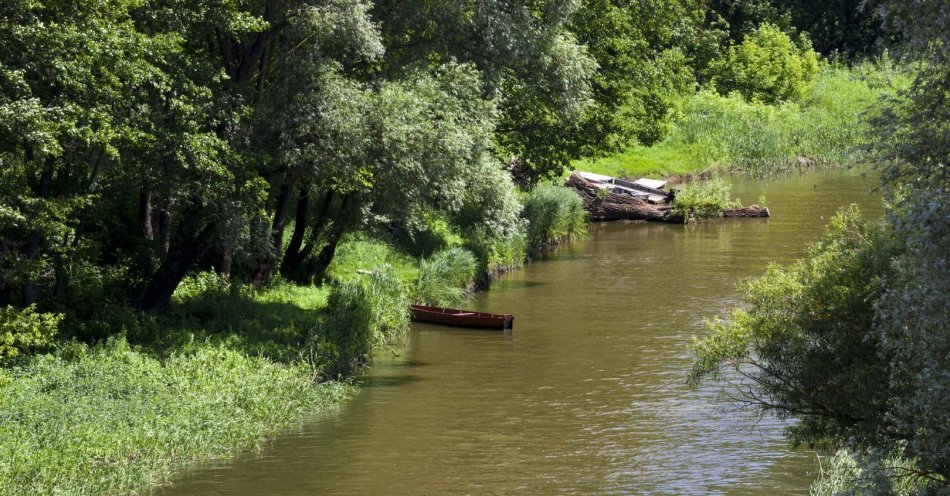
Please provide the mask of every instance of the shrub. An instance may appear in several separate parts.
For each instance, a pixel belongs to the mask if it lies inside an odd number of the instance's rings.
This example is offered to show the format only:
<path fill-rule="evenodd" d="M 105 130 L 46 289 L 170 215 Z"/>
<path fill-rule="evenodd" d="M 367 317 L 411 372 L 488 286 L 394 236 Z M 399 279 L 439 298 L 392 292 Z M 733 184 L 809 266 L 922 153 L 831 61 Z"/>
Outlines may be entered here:
<path fill-rule="evenodd" d="M 408 329 L 409 319 L 407 294 L 403 285 L 393 274 L 392 267 L 383 265 L 363 281 L 345 281 L 332 288 L 328 297 L 324 332 L 330 361 L 326 373 L 331 377 L 351 375 L 366 363 L 372 350 L 380 346 L 393 344 Z"/>
<path fill-rule="evenodd" d="M 436 253 L 430 258 L 421 260 L 419 266 L 419 276 L 413 288 L 412 299 L 418 303 L 431 305 L 444 306 L 457 304 L 463 301 L 467 295 L 465 288 L 472 283 L 475 276 L 476 268 L 475 256 L 469 251 L 462 248 L 453 248 Z"/>
<path fill-rule="evenodd" d="M 712 65 L 713 78 L 717 88 L 724 94 L 736 91 L 742 94 L 747 100 L 773 104 L 779 101 L 797 100 L 803 96 L 808 84 L 817 73 L 818 65 L 818 58 L 807 39 L 801 38 L 797 46 L 787 35 L 774 25 L 764 23 L 738 46 L 731 47 L 727 56 Z"/>
<path fill-rule="evenodd" d="M 785 418 L 793 417 L 798 420 L 787 428 L 786 434 L 793 443 L 820 443 L 828 440 L 857 445 L 882 441 L 891 427 L 895 408 L 906 399 L 901 367 L 895 369 L 875 329 L 875 306 L 885 288 L 885 283 L 894 277 L 893 260 L 904 242 L 880 223 L 869 223 L 861 219 L 856 207 L 841 212 L 832 219 L 824 238 L 810 249 L 809 257 L 787 268 L 771 267 L 766 275 L 744 285 L 744 307 L 731 310 L 727 319 L 709 322 L 710 335 L 702 339 L 694 339 L 690 346 L 696 358 L 689 379 L 694 385 L 704 377 L 731 378 L 742 392 L 740 400 L 749 400 L 749 405 Z"/>
<path fill-rule="evenodd" d="M 720 179 L 710 181 L 691 183 L 686 185 L 683 189 L 677 192 L 674 203 L 673 212 L 682 215 L 686 220 L 690 217 L 705 218 L 720 217 L 724 210 L 738 206 L 739 202 L 730 198 L 731 185 Z"/>
<path fill-rule="evenodd" d="M 586 234 L 586 225 L 587 213 L 584 207 L 583 201 L 573 189 L 547 184 L 542 184 L 533 189 L 526 197 L 522 214 L 528 223 L 528 246 L 530 251 L 535 253 L 542 250 L 546 247 L 561 241 L 575 239 Z"/>
<path fill-rule="evenodd" d="M 58 330 L 58 326 L 63 317 L 61 314 L 39 313 L 35 311 L 35 306 L 31 305 L 23 309 L 19 309 L 11 306 L 0 308 L 0 366 L 7 365 L 20 356 L 38 350 L 50 348 L 54 345 L 54 338 Z"/>

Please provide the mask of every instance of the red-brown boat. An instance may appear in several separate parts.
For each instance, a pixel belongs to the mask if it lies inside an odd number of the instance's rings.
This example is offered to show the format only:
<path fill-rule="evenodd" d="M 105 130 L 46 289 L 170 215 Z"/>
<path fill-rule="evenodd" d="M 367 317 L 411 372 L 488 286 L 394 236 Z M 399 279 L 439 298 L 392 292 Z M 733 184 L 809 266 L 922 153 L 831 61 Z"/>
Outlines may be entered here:
<path fill-rule="evenodd" d="M 513 328 L 513 316 L 509 314 L 496 314 L 455 309 L 417 305 L 410 306 L 412 320 L 416 321 L 455 326 L 505 330 Z"/>

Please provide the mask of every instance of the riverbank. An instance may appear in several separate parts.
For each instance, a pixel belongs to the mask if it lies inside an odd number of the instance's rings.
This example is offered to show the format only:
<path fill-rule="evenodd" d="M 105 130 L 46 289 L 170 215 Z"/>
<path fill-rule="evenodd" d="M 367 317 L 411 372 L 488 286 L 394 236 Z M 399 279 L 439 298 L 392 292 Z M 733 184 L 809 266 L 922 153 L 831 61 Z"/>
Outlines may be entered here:
<path fill-rule="evenodd" d="M 117 304 L 104 305 L 92 321 L 66 321 L 65 329 L 79 327 L 89 335 L 99 328 L 108 338 L 91 345 L 60 336 L 50 352 L 21 357 L 0 374 L 0 494 L 129 494 L 168 482 L 176 471 L 197 461 L 228 458 L 240 452 L 259 449 L 273 436 L 287 431 L 303 419 L 336 409 L 357 391 L 356 378 L 373 350 L 398 350 L 409 325 L 407 307 L 410 301 L 442 305 L 459 304 L 477 279 L 490 279 L 498 267 L 514 268 L 524 264 L 529 254 L 556 241 L 582 236 L 585 215 L 577 197 L 560 188 L 544 187 L 524 195 L 526 223 L 535 227 L 509 239 L 464 239 L 444 229 L 432 229 L 426 246 L 421 238 L 411 245 L 396 239 L 351 236 L 342 243 L 328 271 L 329 282 L 321 286 L 300 286 L 279 280 L 264 288 L 229 281 L 211 271 L 188 277 L 178 288 L 165 315 L 147 315 Z"/>
<path fill-rule="evenodd" d="M 842 204 L 858 201 L 866 211 L 880 215 L 879 197 L 866 194 L 878 182 L 855 171 L 822 171 L 765 180 L 734 178 L 733 193 L 748 200 L 765 190 L 778 214 L 770 220 L 700 222 L 689 226 L 614 222 L 590 225 L 591 236 L 495 280 L 490 290 L 472 294 L 463 307 L 478 311 L 515 313 L 515 333 L 482 332 L 420 325 L 410 333 L 408 345 L 397 357 L 387 352 L 368 369 L 364 386 L 342 414 L 317 418 L 268 445 L 262 456 L 251 454 L 183 474 L 160 496 L 346 494 L 594 494 L 617 493 L 703 494 L 728 492 L 806 494 L 818 464 L 812 451 L 792 451 L 782 437 L 784 423 L 771 417 L 752 418 L 718 403 L 720 389 L 715 383 L 690 391 L 683 378 L 693 359 L 684 351 L 689 337 L 702 332 L 702 318 L 735 304 L 736 282 L 762 274 L 768 262 L 786 263 L 802 255 L 808 242 L 821 236 L 823 222 Z"/>
<path fill-rule="evenodd" d="M 737 94 L 724 96 L 708 89 L 683 97 L 674 98 L 669 120 L 669 131 L 663 140 L 651 146 L 633 146 L 621 153 L 600 158 L 574 161 L 573 168 L 616 177 L 686 177 L 707 176 L 733 172 L 761 175 L 793 172 L 816 167 L 858 164 L 864 157 L 863 147 L 872 139 L 870 121 L 878 111 L 880 99 L 910 85 L 910 78 L 901 68 L 885 59 L 852 67 L 826 66 L 810 84 L 806 96 L 798 103 L 790 102 L 774 105 L 747 101 Z"/>

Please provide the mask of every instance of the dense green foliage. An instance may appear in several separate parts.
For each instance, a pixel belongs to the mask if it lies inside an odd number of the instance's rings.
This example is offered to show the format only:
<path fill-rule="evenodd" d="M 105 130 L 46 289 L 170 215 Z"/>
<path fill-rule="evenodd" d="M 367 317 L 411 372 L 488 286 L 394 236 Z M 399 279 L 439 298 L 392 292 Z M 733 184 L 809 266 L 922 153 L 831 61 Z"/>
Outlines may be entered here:
<path fill-rule="evenodd" d="M 699 173 L 708 170 L 724 169 L 761 175 L 798 170 L 818 165 L 855 163 L 866 159 L 865 147 L 878 139 L 872 133 L 871 121 L 877 113 L 879 100 L 909 86 L 909 76 L 886 58 L 875 62 L 868 62 L 848 69 L 834 66 L 823 68 L 809 86 L 803 100 L 775 105 L 747 101 L 739 95 L 724 96 L 705 90 L 681 99 L 674 104 L 667 137 L 652 147 L 632 147 L 623 153 L 594 161 L 588 160 L 575 162 L 575 168 L 621 177 Z"/>
<path fill-rule="evenodd" d="M 950 361 L 950 335 L 946 331 L 950 316 L 950 286 L 946 277 L 950 244 L 950 222 L 947 162 L 950 157 L 950 130 L 946 90 L 950 85 L 950 63 L 948 59 L 950 14 L 944 2 L 884 2 L 884 9 L 920 64 L 912 86 L 889 101 L 885 111 L 873 119 L 880 138 L 870 147 L 881 167 L 884 191 L 890 207 L 885 223 L 872 225 L 847 212 L 835 218 L 826 238 L 812 250 L 811 257 L 789 269 L 772 268 L 767 276 L 748 285 L 745 308 L 734 310 L 728 321 L 711 323 L 711 335 L 692 344 L 697 358 L 691 377 L 693 381 L 726 368 L 740 384 L 742 398 L 767 411 L 798 419 L 788 430 L 792 441 L 839 448 L 828 471 L 812 490 L 821 495 L 950 494 Z"/>
<path fill-rule="evenodd" d="M 54 345 L 59 323 L 63 315 L 36 312 L 33 305 L 21 310 L 11 306 L 0 308 L 0 366 L 11 363 L 20 355 L 41 351 Z"/>
<path fill-rule="evenodd" d="M 747 100 L 772 104 L 782 101 L 795 101 L 803 96 L 808 85 L 818 70 L 818 58 L 807 39 L 800 39 L 796 45 L 789 36 L 773 25 L 764 24 L 746 37 L 741 44 L 731 47 L 726 57 L 715 62 L 711 67 L 714 85 L 723 95 L 735 91 L 742 94 Z"/>
<path fill-rule="evenodd" d="M 724 22 L 732 39 L 739 40 L 763 23 L 776 24 L 787 30 L 796 30 L 809 33 L 817 50 L 825 56 L 843 56 L 851 58 L 876 54 L 894 40 L 901 30 L 885 23 L 886 14 L 880 8 L 880 2 L 869 2 L 862 0 L 713 0 L 708 4 Z"/>

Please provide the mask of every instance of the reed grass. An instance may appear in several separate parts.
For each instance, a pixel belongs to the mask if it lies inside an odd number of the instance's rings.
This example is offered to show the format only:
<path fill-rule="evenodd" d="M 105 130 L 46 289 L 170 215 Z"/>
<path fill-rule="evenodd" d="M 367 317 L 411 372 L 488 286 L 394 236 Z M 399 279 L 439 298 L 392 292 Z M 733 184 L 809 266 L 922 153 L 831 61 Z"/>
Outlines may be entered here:
<path fill-rule="evenodd" d="M 475 257 L 470 251 L 458 247 L 440 251 L 429 258 L 420 260 L 419 269 L 419 276 L 413 287 L 411 297 L 416 303 L 439 306 L 449 306 L 456 305 L 464 301 L 467 295 L 466 289 L 473 283 L 475 277 L 477 265 Z"/>
<path fill-rule="evenodd" d="M 547 184 L 539 184 L 525 196 L 522 217 L 527 220 L 527 239 L 529 253 L 536 254 L 549 247 L 565 241 L 570 241 L 586 235 L 587 231 L 586 223 L 587 215 L 582 199 L 573 189 Z"/>
<path fill-rule="evenodd" d="M 692 217 L 702 219 L 721 217 L 724 210 L 740 206 L 739 201 L 731 199 L 731 185 L 721 179 L 689 183 L 677 192 L 673 208 L 674 213 L 682 216 L 684 220 Z"/>

